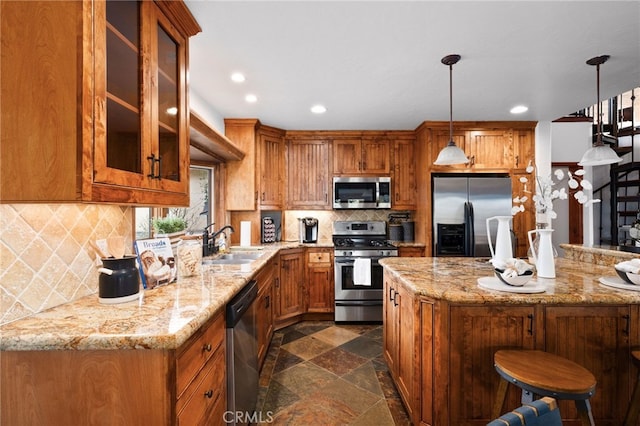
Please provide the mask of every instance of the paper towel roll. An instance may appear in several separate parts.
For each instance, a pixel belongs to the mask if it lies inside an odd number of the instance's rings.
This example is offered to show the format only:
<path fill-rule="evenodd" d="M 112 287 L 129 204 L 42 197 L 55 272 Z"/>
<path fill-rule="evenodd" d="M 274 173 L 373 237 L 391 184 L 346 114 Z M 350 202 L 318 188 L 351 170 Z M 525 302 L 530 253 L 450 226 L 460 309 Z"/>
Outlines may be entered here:
<path fill-rule="evenodd" d="M 243 246 L 251 246 L 251 222 L 249 221 L 241 221 L 240 232 L 240 245 Z"/>

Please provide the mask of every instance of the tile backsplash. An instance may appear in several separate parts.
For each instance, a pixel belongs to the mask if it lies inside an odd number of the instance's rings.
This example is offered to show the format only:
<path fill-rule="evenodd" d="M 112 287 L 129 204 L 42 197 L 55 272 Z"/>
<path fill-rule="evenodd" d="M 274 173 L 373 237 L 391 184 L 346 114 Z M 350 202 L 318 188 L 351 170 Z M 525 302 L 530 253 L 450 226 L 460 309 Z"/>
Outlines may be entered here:
<path fill-rule="evenodd" d="M 98 273 L 95 268 L 93 251 L 89 245 L 89 241 L 116 235 L 124 235 L 128 248 L 132 245 L 132 207 L 84 204 L 2 204 L 0 208 L 0 325 L 98 292 Z"/>

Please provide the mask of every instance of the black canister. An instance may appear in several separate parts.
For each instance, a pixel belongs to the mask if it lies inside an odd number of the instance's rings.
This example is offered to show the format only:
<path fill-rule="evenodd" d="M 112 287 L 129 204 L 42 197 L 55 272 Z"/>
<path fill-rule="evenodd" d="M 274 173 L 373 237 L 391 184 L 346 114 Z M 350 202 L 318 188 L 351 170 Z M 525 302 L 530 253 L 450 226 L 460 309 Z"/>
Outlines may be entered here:
<path fill-rule="evenodd" d="M 406 222 L 402 222 L 403 232 L 403 237 L 405 242 L 413 242 L 414 240 L 414 236 L 415 222 L 413 221 L 404 221 Z"/>
<path fill-rule="evenodd" d="M 139 274 L 136 264 L 136 256 L 125 256 L 122 258 L 102 258 L 103 267 L 99 269 L 100 273 L 99 280 L 99 301 L 102 303 L 119 303 L 134 300 L 139 292 L 140 287 Z"/>
<path fill-rule="evenodd" d="M 403 228 L 401 224 L 392 224 L 390 225 L 389 226 L 389 239 L 392 241 L 403 241 L 404 237 L 403 232 Z"/>

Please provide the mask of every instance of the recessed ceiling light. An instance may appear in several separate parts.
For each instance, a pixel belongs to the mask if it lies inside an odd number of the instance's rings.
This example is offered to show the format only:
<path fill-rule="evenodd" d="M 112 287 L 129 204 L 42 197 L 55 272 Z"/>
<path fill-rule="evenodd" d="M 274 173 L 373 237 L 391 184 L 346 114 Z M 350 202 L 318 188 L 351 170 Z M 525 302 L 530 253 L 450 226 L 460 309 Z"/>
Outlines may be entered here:
<path fill-rule="evenodd" d="M 523 105 L 518 105 L 511 108 L 510 113 L 515 114 L 520 114 L 525 112 L 528 111 L 528 107 Z"/>
<path fill-rule="evenodd" d="M 253 103 L 257 102 L 257 96 L 253 94 L 247 94 L 245 97 L 245 101 L 249 103 Z"/>
<path fill-rule="evenodd" d="M 236 72 L 231 75 L 231 80 L 237 83 L 239 83 L 244 82 L 246 78 L 245 77 L 242 73 Z"/>
<path fill-rule="evenodd" d="M 321 105 L 315 105 L 311 107 L 311 112 L 313 112 L 315 114 L 321 114 L 326 112 L 327 110 L 327 108 L 325 106 Z"/>

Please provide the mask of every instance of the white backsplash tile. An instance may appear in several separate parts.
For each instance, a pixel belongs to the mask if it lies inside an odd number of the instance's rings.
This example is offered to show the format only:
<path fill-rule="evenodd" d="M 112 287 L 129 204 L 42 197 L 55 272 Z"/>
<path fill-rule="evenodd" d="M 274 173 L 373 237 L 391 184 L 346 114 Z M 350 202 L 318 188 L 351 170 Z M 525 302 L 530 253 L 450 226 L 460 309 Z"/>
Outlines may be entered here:
<path fill-rule="evenodd" d="M 132 245 L 132 208 L 120 206 L 73 204 L 17 204 L 0 206 L 0 325 L 97 292 L 98 288 L 98 275 L 94 265 L 94 254 L 88 243 L 91 239 L 100 239 L 115 235 L 124 235 L 128 248 Z"/>

